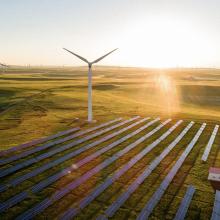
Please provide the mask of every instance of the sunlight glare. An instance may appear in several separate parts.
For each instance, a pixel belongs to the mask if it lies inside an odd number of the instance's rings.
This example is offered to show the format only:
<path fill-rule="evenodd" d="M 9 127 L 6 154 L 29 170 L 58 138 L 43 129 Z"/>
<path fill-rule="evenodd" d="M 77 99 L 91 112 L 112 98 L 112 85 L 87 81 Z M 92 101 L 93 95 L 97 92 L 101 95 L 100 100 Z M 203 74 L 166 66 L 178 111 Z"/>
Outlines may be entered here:
<path fill-rule="evenodd" d="M 155 76 L 155 81 L 154 79 L 155 86 L 157 93 L 158 103 L 160 103 L 162 110 L 170 115 L 179 111 L 179 101 L 177 89 L 175 83 L 172 79 L 171 77 L 164 73 L 157 73 L 159 74 Z"/>
<path fill-rule="evenodd" d="M 164 67 L 177 67 L 184 66 L 186 67 L 195 65 L 195 62 L 199 62 L 203 60 L 203 54 L 207 52 L 212 53 L 212 47 L 206 42 L 210 42 L 210 40 L 206 34 L 201 31 L 198 27 L 194 27 L 190 22 L 180 20 L 170 19 L 150 18 L 152 19 L 143 19 L 143 21 L 134 21 L 136 25 L 130 24 L 135 27 L 125 33 L 120 42 L 121 51 L 123 51 L 124 61 L 129 65 L 132 56 L 132 66 L 153 67 L 159 68 Z"/>

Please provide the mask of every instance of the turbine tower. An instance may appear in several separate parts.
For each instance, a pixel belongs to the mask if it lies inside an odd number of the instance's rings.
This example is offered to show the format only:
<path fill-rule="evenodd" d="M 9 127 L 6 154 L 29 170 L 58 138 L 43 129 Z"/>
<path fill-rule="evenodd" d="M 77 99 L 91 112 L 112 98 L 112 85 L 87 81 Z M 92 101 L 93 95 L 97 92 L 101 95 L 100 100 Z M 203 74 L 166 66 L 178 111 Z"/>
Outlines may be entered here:
<path fill-rule="evenodd" d="M 117 48 L 111 51 L 97 59 L 92 62 L 90 62 L 86 59 L 79 55 L 65 48 L 63 48 L 63 49 L 77 57 L 88 64 L 88 122 L 92 122 L 93 118 L 92 109 L 92 65 L 99 62 L 100 61 L 113 52 L 119 48 Z"/>

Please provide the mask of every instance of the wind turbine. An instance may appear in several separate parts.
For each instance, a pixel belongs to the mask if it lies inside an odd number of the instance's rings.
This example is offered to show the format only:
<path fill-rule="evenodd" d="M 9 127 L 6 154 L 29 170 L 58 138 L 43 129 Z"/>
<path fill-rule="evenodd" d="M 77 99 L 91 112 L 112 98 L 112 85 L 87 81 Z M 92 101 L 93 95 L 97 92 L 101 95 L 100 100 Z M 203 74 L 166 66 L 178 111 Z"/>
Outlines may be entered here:
<path fill-rule="evenodd" d="M 63 49 L 77 57 L 88 64 L 88 122 L 92 122 L 93 121 L 92 106 L 92 65 L 96 63 L 97 63 L 103 59 L 107 56 L 114 52 L 114 51 L 118 49 L 118 48 L 115 49 L 111 51 L 97 59 L 92 62 L 90 62 L 86 59 L 79 55 L 65 48 L 63 48 Z"/>
<path fill-rule="evenodd" d="M 0 62 L 0 67 L 1 65 L 4 69 L 5 66 L 5 68 L 9 68 L 9 66 L 5 64 L 1 63 Z M 5 70 L 1 71 L 4 72 L 4 71 Z"/>
<path fill-rule="evenodd" d="M 9 67 L 9 66 L 2 63 L 0 63 L 1 66 L 5 67 Z"/>

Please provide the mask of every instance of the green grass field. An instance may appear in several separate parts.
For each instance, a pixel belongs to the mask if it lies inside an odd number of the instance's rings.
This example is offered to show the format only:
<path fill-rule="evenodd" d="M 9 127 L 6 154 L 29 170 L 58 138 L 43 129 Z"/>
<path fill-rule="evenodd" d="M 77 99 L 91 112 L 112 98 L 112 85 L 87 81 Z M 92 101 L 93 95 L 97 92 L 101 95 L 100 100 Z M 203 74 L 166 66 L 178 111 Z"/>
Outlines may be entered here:
<path fill-rule="evenodd" d="M 94 118 L 98 121 L 94 124 L 86 123 L 87 111 L 87 75 L 86 68 L 41 68 L 19 68 L 9 69 L 0 75 L 0 149 L 5 150 L 17 145 L 64 130 L 79 126 L 82 130 L 120 117 L 124 120 L 136 115 L 152 118 L 161 117 L 161 122 L 172 117 L 173 120 L 155 134 L 99 173 L 94 176 L 40 214 L 35 219 L 54 219 L 86 195 L 96 186 L 147 146 L 159 137 L 180 119 L 185 121 L 155 148 L 93 201 L 78 215 L 77 219 L 96 219 L 146 167 L 151 161 L 163 151 L 192 120 L 196 123 L 186 135 L 114 215 L 112 219 L 135 219 L 151 196 L 160 184 L 175 162 L 180 156 L 203 122 L 208 124 L 198 141 L 150 217 L 150 219 L 173 219 L 188 185 L 195 185 L 196 192 L 188 211 L 186 219 L 210 219 L 214 200 L 214 191 L 207 179 L 209 166 L 220 166 L 219 135 L 218 133 L 208 160 L 205 164 L 200 161 L 215 124 L 219 124 L 220 116 L 219 112 L 220 108 L 220 70 L 214 69 L 167 69 L 163 70 L 134 68 L 94 67 L 93 88 L 93 106 Z M 158 122 L 126 141 L 85 165 L 75 172 L 65 176 L 37 194 L 30 193 L 29 198 L 3 212 L 2 219 L 12 219 L 64 186 L 112 155 L 125 147 L 156 127 L 160 122 Z M 4 202 L 16 194 L 28 189 L 36 183 L 93 153 L 116 140 L 144 125 L 143 123 L 126 132 L 78 155 L 51 169 L 23 182 L 14 188 L 10 188 L 1 194 L 0 203 Z M 3 178 L 1 183 L 6 183 L 16 177 L 28 173 L 36 168 L 84 146 L 84 142 L 75 147 L 50 157 Z M 34 154 L 2 166 L 0 168 L 4 169 L 15 165 L 28 159 L 34 158 L 44 152 L 50 152 L 49 149 Z M 85 143 L 92 143 L 101 137 L 97 137 Z M 113 130 L 105 134 L 112 134 Z M 59 148 L 60 144 L 53 148 Z"/>
<path fill-rule="evenodd" d="M 165 115 L 176 118 L 200 120 L 219 120 L 220 99 L 218 95 L 220 91 L 219 83 L 220 77 L 220 70 L 201 69 L 191 70 L 193 69 L 165 70 L 166 71 L 129 68 L 107 68 L 97 67 L 94 69 L 93 86 L 93 108 L 95 119 L 99 121 L 114 118 L 117 116 L 129 116 L 133 115 L 150 116 L 160 116 Z M 18 69 L 10 70 L 0 75 L 1 92 L 0 101 L 1 116 L 0 114 L 1 144 L 2 149 L 39 137 L 64 129 L 75 124 L 74 118 L 80 118 L 80 123 L 84 124 L 87 112 L 87 74 L 85 68 L 72 69 L 70 68 L 51 68 L 47 69 L 39 68 L 34 69 Z M 158 89 L 158 84 L 160 84 L 160 78 L 165 78 L 165 85 Z M 165 89 L 167 83 L 171 85 L 167 90 Z"/>

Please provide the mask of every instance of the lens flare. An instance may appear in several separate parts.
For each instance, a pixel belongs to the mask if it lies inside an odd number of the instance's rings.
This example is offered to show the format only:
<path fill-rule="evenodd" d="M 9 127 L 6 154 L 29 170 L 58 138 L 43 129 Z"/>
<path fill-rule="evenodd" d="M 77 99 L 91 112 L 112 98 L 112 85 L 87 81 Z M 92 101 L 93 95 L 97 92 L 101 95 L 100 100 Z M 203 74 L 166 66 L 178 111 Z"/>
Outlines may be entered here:
<path fill-rule="evenodd" d="M 170 115 L 179 111 L 179 101 L 178 94 L 175 82 L 174 81 L 170 76 L 165 73 L 158 73 L 154 80 L 157 96 L 158 101 L 160 106 L 162 107 L 162 111 Z"/>

